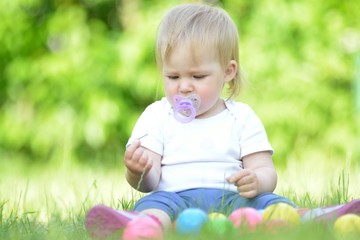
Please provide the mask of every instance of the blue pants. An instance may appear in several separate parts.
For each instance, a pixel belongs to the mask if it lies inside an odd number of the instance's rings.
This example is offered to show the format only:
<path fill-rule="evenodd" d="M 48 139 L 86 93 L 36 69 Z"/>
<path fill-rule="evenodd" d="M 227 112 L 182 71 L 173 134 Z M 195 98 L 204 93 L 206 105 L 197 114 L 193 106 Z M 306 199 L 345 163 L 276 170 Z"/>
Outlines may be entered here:
<path fill-rule="evenodd" d="M 160 209 L 166 212 L 172 220 L 175 220 L 178 214 L 186 208 L 199 208 L 208 213 L 213 212 L 219 212 L 228 215 L 236 209 L 244 207 L 251 207 L 257 209 L 263 209 L 272 204 L 283 202 L 295 207 L 295 204 L 286 198 L 277 195 L 273 193 L 264 193 L 250 199 L 244 198 L 239 195 L 239 193 L 235 192 L 218 189 L 197 188 L 178 192 L 170 192 L 160 191 L 154 192 L 140 199 L 134 206 L 134 211 L 142 211 L 148 209 Z"/>

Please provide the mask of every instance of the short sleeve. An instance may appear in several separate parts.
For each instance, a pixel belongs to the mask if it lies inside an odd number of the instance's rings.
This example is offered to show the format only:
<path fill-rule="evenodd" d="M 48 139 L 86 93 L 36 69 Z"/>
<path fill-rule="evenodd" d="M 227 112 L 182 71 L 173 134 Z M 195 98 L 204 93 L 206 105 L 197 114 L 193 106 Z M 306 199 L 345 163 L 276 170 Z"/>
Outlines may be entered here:
<path fill-rule="evenodd" d="M 137 121 L 133 129 L 131 137 L 128 141 L 127 146 L 137 139 L 141 138 L 141 145 L 144 147 L 161 155 L 163 155 L 163 124 L 164 118 L 169 111 L 170 107 L 169 107 L 166 99 L 162 99 L 161 101 L 154 102 L 153 104 L 149 105 L 141 115 Z"/>
<path fill-rule="evenodd" d="M 242 158 L 247 155 L 258 152 L 265 151 L 270 151 L 273 155 L 273 149 L 269 141 L 264 127 L 261 121 L 254 111 L 247 105 L 245 104 L 238 103 L 236 117 L 238 118 L 239 130 L 239 143 L 241 152 L 240 157 Z"/>

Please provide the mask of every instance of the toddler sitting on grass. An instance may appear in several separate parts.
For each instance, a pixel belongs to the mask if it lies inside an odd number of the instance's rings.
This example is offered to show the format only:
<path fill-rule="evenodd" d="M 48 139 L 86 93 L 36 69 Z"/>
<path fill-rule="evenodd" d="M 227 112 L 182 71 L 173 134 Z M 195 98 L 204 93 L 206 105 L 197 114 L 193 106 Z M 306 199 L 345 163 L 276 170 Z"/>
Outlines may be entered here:
<path fill-rule="evenodd" d="M 163 78 L 165 97 L 147 107 L 138 120 L 130 137 L 125 154 L 126 179 L 133 188 L 141 192 L 150 193 L 137 201 L 132 211 L 115 210 L 105 206 L 96 206 L 89 211 L 86 218 L 86 227 L 92 237 L 102 239 L 111 236 L 119 230 L 132 226 L 131 222 L 136 221 L 137 229 L 142 229 L 141 224 L 145 221 L 138 221 L 139 218 L 147 218 L 146 225 L 150 220 L 165 234 L 181 211 L 188 208 L 199 208 L 206 212 L 218 212 L 228 215 L 236 209 L 247 207 L 263 209 L 273 204 L 284 203 L 297 207 L 288 199 L 273 193 L 277 183 L 277 174 L 272 160 L 273 148 L 269 142 L 263 124 L 253 110 L 246 104 L 232 100 L 238 95 L 242 82 L 239 64 L 239 41 L 237 28 L 231 18 L 223 9 L 203 4 L 184 4 L 172 8 L 165 16 L 159 28 L 156 49 L 157 64 Z M 329 208 L 327 214 L 343 214 L 349 211 L 359 212 L 359 201 L 350 206 Z M 326 217 L 323 211 L 313 211 L 305 214 L 304 218 Z M 228 92 L 228 98 L 221 98 L 224 92 Z"/>

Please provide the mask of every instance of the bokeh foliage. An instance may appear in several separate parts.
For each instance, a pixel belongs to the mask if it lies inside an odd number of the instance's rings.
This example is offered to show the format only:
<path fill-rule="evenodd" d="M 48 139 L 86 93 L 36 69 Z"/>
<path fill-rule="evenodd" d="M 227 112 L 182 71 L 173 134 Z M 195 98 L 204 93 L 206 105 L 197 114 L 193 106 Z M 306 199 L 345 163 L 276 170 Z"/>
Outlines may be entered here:
<path fill-rule="evenodd" d="M 139 115 L 148 104 L 162 96 L 161 81 L 154 61 L 154 45 L 158 23 L 166 10 L 173 5 L 185 1 L 143 0 L 1 0 L 0 8 L 0 161 L 12 161 L 15 157 L 32 162 L 100 162 L 111 165 L 121 159 L 124 146 Z M 355 107 L 355 55 L 360 51 L 360 8 L 357 1 L 323 0 L 316 1 L 266 0 L 262 1 L 244 0 L 225 0 L 217 2 L 227 10 L 239 27 L 241 48 L 240 63 L 248 84 L 239 99 L 250 104 L 262 119 L 276 153 L 274 158 L 280 165 L 292 160 L 324 158 L 335 161 L 343 161 L 350 153 L 354 158 L 359 159 L 360 138 Z"/>

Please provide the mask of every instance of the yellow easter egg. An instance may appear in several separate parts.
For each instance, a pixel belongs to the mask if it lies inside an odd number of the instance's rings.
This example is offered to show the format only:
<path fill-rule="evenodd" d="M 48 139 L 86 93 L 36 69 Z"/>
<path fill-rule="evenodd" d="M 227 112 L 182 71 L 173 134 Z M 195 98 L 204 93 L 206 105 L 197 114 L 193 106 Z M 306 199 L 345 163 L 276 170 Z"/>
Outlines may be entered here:
<path fill-rule="evenodd" d="M 298 213 L 295 208 L 288 204 L 284 203 L 279 203 L 268 206 L 263 213 L 263 220 L 269 222 L 274 220 L 277 221 L 283 221 L 290 224 L 299 224 L 301 221 L 300 215 Z"/>
<path fill-rule="evenodd" d="M 334 228 L 337 233 L 352 233 L 350 234 L 356 233 L 360 233 L 360 216 L 359 216 L 355 214 L 346 214 L 342 216 L 341 216 L 336 220 L 334 224 Z"/>
<path fill-rule="evenodd" d="M 208 214 L 209 219 L 214 219 L 223 218 L 227 218 L 224 214 L 217 212 L 213 212 Z"/>

